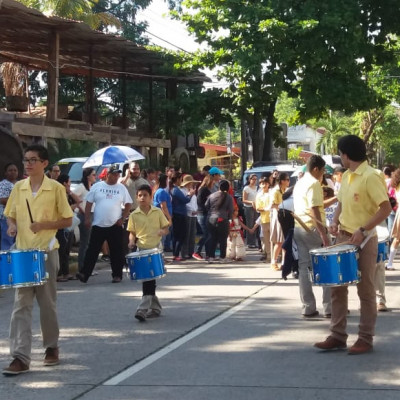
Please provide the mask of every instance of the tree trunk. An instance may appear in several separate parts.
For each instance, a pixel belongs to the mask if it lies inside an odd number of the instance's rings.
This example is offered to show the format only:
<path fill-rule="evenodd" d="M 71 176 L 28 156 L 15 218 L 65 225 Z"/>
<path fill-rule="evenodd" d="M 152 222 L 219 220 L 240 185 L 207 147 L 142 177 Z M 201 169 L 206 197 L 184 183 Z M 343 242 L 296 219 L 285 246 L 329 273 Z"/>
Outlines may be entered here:
<path fill-rule="evenodd" d="M 266 117 L 266 122 L 264 130 L 264 144 L 263 149 L 262 160 L 267 161 L 271 161 L 273 157 L 273 138 L 274 116 L 275 111 L 277 99 L 275 99 L 269 104 L 268 111 Z"/>
<path fill-rule="evenodd" d="M 253 118 L 252 140 L 253 150 L 253 162 L 260 161 L 262 158 L 263 139 L 262 130 L 262 120 L 261 115 L 258 109 L 255 108 Z"/>

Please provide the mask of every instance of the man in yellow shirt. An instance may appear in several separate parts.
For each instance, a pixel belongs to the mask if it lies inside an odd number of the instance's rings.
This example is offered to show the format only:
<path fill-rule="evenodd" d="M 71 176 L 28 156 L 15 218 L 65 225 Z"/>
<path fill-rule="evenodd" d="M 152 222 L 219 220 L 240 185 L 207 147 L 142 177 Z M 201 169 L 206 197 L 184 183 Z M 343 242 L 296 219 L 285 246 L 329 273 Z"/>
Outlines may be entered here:
<path fill-rule="evenodd" d="M 126 231 L 130 232 L 129 237 L 129 242 L 128 247 L 132 248 L 136 245 L 139 250 L 151 249 L 159 247 L 162 236 L 166 235 L 169 231 L 169 222 L 162 211 L 158 208 L 151 205 L 152 197 L 152 191 L 150 185 L 143 185 L 138 187 L 137 192 L 137 198 L 138 206 L 135 211 L 130 214 Z M 158 317 L 161 313 L 162 308 L 156 293 L 156 279 L 142 282 L 142 291 L 143 293 L 142 300 L 137 309 L 135 314 L 135 318 L 142 322 L 147 318 Z"/>
<path fill-rule="evenodd" d="M 299 284 L 300 296 L 303 306 L 303 316 L 307 318 L 317 317 L 319 314 L 316 307 L 316 301 L 309 275 L 311 268 L 311 261 L 309 251 L 322 246 L 329 246 L 330 242 L 327 233 L 325 213 L 323 202 L 323 190 L 320 182 L 325 171 L 325 162 L 321 156 L 314 155 L 309 158 L 307 165 L 307 169 L 303 177 L 296 184 L 293 192 L 294 208 L 295 213 L 309 229 L 307 232 L 296 220 L 294 232 L 294 239 L 298 247 L 299 263 Z M 324 316 L 329 318 L 331 313 L 330 288 L 323 286 L 323 300 L 322 298 Z"/>
<path fill-rule="evenodd" d="M 349 350 L 349 354 L 361 354 L 372 351 L 377 312 L 374 281 L 377 263 L 377 245 L 376 226 L 386 219 L 391 212 L 391 208 L 383 175 L 378 171 L 368 165 L 365 144 L 362 139 L 354 135 L 348 135 L 339 139 L 338 148 L 344 168 L 349 168 L 343 175 L 340 189 L 338 193 L 338 205 L 330 229 L 333 234 L 337 234 L 337 243 L 347 241 L 357 246 L 365 242 L 359 253 L 358 265 L 361 272 L 361 279 L 357 286 L 357 292 L 360 299 L 360 321 L 358 335 L 358 339 Z M 331 335 L 324 341 L 313 345 L 322 350 L 332 350 L 345 349 L 348 336 L 346 330 L 348 306 L 348 285 L 331 287 L 332 313 L 330 329 Z"/>
<path fill-rule="evenodd" d="M 10 354 L 14 359 L 9 366 L 2 371 L 4 375 L 16 375 L 28 372 L 31 359 L 31 351 L 32 335 L 31 326 L 33 302 L 35 295 L 39 305 L 41 328 L 45 351 L 44 365 L 49 366 L 58 364 L 59 360 L 58 348 L 59 330 L 56 308 L 57 291 L 56 282 L 59 267 L 58 244 L 55 237 L 57 230 L 71 226 L 73 213 L 68 203 L 65 188 L 56 181 L 48 178 L 44 172 L 49 162 L 47 149 L 40 145 L 31 145 L 25 151 L 23 162 L 28 178 L 18 182 L 12 191 L 4 213 L 7 217 L 8 229 L 8 234 L 16 237 L 16 248 L 20 250 L 37 249 L 48 251 L 45 267 L 50 279 L 42 286 L 30 286 L 16 289 L 14 306 L 10 326 Z M 27 205 L 29 203 L 30 212 Z"/>

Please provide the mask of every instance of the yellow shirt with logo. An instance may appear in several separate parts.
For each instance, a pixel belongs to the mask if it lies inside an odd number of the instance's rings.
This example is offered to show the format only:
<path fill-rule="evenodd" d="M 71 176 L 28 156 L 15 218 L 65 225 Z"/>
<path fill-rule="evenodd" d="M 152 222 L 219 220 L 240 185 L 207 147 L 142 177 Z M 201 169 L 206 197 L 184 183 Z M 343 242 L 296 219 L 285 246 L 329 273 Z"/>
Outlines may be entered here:
<path fill-rule="evenodd" d="M 316 225 L 314 220 L 309 215 L 311 212 L 311 208 L 318 207 L 321 217 L 321 221 L 325 227 L 326 221 L 325 212 L 323 204 L 323 190 L 319 181 L 308 172 L 307 171 L 304 175 L 296 184 L 293 191 L 294 209 L 295 214 L 312 230 Z M 296 221 L 296 227 L 301 225 Z"/>
<path fill-rule="evenodd" d="M 158 231 L 163 228 L 169 226 L 169 223 L 163 212 L 157 207 L 152 206 L 147 214 L 138 207 L 135 211 L 130 214 L 127 227 L 127 230 L 135 235 L 137 239 L 137 246 L 141 249 L 149 249 L 158 247 L 158 246 L 162 237 L 158 235 Z"/>
<path fill-rule="evenodd" d="M 369 166 L 367 161 L 363 161 L 354 172 L 348 170 L 343 174 L 341 186 L 337 196 L 341 206 L 341 213 L 339 217 L 340 229 L 344 230 L 350 233 L 354 233 L 357 229 L 366 224 L 369 219 L 377 213 L 379 205 L 388 200 L 388 195 L 383 173 Z"/>
<path fill-rule="evenodd" d="M 48 250 L 50 243 L 54 243 L 53 248 L 59 248 L 58 243 L 55 237 L 57 229 L 48 229 L 33 233 L 30 228 L 31 222 L 27 202 L 28 201 L 32 216 L 33 222 L 57 221 L 66 218 L 72 218 L 73 214 L 72 210 L 68 202 L 65 187 L 56 181 L 45 176 L 43 182 L 35 197 L 32 192 L 29 177 L 16 183 L 11 193 L 4 212 L 6 216 L 15 219 L 17 227 L 16 246 L 17 249 L 35 249 Z"/>
<path fill-rule="evenodd" d="M 262 192 L 257 194 L 256 199 L 256 209 L 260 214 L 261 219 L 261 223 L 269 223 L 270 221 L 270 196 L 268 192 L 266 193 Z M 261 209 L 264 211 L 259 211 Z"/>

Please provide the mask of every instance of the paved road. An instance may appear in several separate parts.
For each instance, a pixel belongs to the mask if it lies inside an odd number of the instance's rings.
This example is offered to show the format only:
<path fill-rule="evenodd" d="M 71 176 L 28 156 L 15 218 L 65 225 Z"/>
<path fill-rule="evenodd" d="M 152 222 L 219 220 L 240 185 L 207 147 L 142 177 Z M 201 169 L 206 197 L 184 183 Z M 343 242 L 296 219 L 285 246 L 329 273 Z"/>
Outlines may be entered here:
<path fill-rule="evenodd" d="M 295 279 L 281 280 L 279 272 L 274 272 L 258 261 L 259 253 L 251 252 L 246 263 L 211 265 L 195 261 L 169 265 L 167 276 L 159 281 L 158 294 L 164 307 L 163 314 L 160 318 L 140 323 L 133 318 L 140 294 L 140 285 L 125 279 L 119 284 L 111 284 L 109 265 L 100 263 L 99 275 L 91 278 L 87 285 L 74 281 L 59 284 L 59 316 L 61 328 L 60 348 L 62 363 L 55 367 L 44 367 L 41 361 L 43 356 L 37 306 L 34 311 L 34 327 L 33 359 L 30 373 L 15 377 L 0 377 L 0 399 L 36 400 L 59 399 L 103 400 L 153 399 L 162 400 L 242 400 L 258 398 L 273 399 L 335 399 L 339 397 L 357 399 L 398 399 L 400 394 L 400 332 L 399 328 L 400 298 L 400 263 L 396 263 L 397 271 L 387 272 L 387 295 L 390 312 L 379 314 L 374 353 L 358 356 L 348 356 L 346 352 L 320 353 L 311 344 L 327 337 L 329 321 L 323 318 L 308 320 L 302 319 L 297 284 Z M 8 353 L 8 327 L 13 299 L 13 290 L 2 290 L 0 294 L 0 367 L 6 366 L 10 361 Z M 359 315 L 355 286 L 350 289 L 349 345 L 355 341 Z M 321 289 L 315 288 L 319 304 L 321 300 Z"/>

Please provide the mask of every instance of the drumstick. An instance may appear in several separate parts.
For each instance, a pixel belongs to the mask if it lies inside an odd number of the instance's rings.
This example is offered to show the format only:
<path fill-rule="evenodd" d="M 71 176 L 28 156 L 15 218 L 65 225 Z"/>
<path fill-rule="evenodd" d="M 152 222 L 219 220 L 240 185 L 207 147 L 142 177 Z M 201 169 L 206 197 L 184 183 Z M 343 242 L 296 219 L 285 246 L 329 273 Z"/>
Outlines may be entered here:
<path fill-rule="evenodd" d="M 348 245 L 350 244 L 350 240 L 348 240 L 343 242 L 337 243 L 336 244 L 326 247 L 323 248 L 325 249 L 329 249 L 339 246 L 344 245 Z"/>
<path fill-rule="evenodd" d="M 295 220 L 299 223 L 302 228 L 306 230 L 306 232 L 311 232 L 310 228 L 301 220 L 299 216 L 298 216 L 293 212 L 291 212 L 291 213 Z"/>
<path fill-rule="evenodd" d="M 26 199 L 26 202 L 27 206 L 30 219 L 30 220 L 33 225 L 34 220 L 33 222 L 33 219 L 29 203 L 28 199 Z M 37 233 L 35 232 L 34 232 L 35 234 Z"/>
<path fill-rule="evenodd" d="M 33 219 L 29 203 L 28 199 L 26 199 L 26 202 L 27 206 L 30 219 L 31 223 L 33 223 Z"/>
<path fill-rule="evenodd" d="M 311 218 L 316 222 L 322 225 L 323 226 L 327 225 L 315 217 L 311 214 L 306 213 L 305 215 L 309 216 Z"/>

